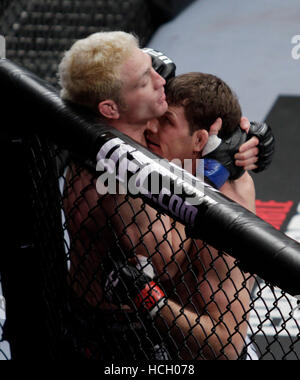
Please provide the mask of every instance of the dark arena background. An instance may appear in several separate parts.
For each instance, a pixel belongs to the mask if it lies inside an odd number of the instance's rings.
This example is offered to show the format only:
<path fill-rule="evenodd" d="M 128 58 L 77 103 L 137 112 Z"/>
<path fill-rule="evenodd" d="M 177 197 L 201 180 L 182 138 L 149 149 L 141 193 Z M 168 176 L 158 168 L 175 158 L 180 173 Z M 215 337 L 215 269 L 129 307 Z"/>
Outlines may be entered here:
<path fill-rule="evenodd" d="M 228 0 L 226 10 L 220 0 L 168 0 L 164 1 L 148 0 L 0 0 L 0 35 L 5 36 L 6 54 L 2 46 L 0 59 L 2 196 L 3 204 L 3 238 L 0 259 L 0 359 L 49 359 L 53 360 L 84 359 L 104 360 L 109 363 L 116 361 L 191 360 L 300 360 L 300 338 L 298 300 L 300 293 L 300 242 L 299 153 L 300 62 L 292 57 L 292 37 L 299 34 L 300 5 L 295 1 L 273 1 L 271 10 L 268 1 L 253 1 L 248 5 L 236 0 Z M 219 75 L 235 88 L 244 107 L 244 114 L 251 120 L 266 121 L 272 126 L 277 142 L 276 154 L 271 168 L 259 175 L 253 175 L 257 192 L 257 218 L 208 188 L 198 209 L 199 219 L 191 226 L 189 221 L 174 217 L 172 210 L 165 211 L 173 220 L 168 230 L 161 220 L 164 211 L 152 202 L 149 206 L 157 208 L 156 219 L 151 223 L 148 231 L 139 231 L 139 217 L 147 214 L 148 200 L 139 194 L 139 211 L 134 209 L 130 195 L 125 196 L 123 202 L 116 205 L 113 216 L 106 216 L 106 198 L 99 199 L 90 209 L 87 217 L 78 224 L 78 216 L 87 205 L 89 192 L 94 188 L 98 174 L 95 170 L 95 157 L 101 147 L 117 138 L 126 146 L 152 160 L 153 155 L 123 135 L 104 126 L 97 127 L 91 115 L 62 103 L 58 95 L 57 68 L 64 51 L 76 40 L 101 30 L 122 30 L 138 34 L 142 44 L 161 50 L 174 59 L 180 72 L 203 71 Z M 106 268 L 94 252 L 106 244 L 107 233 L 114 235 L 118 249 L 132 227 L 140 234 L 139 245 L 131 247 L 131 255 L 145 245 L 155 223 L 161 224 L 165 231 L 162 241 L 156 241 L 156 253 L 168 242 L 172 233 L 181 239 L 179 224 L 183 223 L 193 230 L 193 244 L 199 253 L 190 258 L 185 249 L 185 239 L 180 241 L 180 252 L 173 252 L 171 263 L 166 263 L 157 280 L 170 298 L 177 302 L 179 310 L 172 323 L 164 324 L 145 318 L 131 307 L 108 308 L 105 299 L 97 296 Z M 211 259 L 203 274 L 203 281 L 222 261 L 226 265 L 228 252 L 236 260 L 216 289 L 211 287 L 210 301 L 203 306 L 204 313 L 209 313 L 210 308 L 222 294 L 222 286 L 229 281 L 232 272 L 242 269 L 243 279 L 240 288 L 236 288 L 226 310 L 220 310 L 218 320 L 199 345 L 198 338 L 201 314 L 183 330 L 181 324 L 187 310 L 191 311 L 191 299 L 200 289 L 187 287 L 185 278 L 192 273 L 197 255 L 208 255 Z M 243 310 L 241 319 L 216 353 L 211 347 L 212 340 L 220 342 L 219 329 L 247 290 L 246 283 L 251 280 L 254 284 L 248 308 Z M 282 46 L 270 45 L 282 15 L 286 15 L 288 27 L 281 23 Z M 243 342 L 244 349 L 238 353 L 235 344 L 241 323 L 247 325 L 247 338 Z M 206 203 L 206 196 L 227 211 L 218 218 Z M 79 193 L 76 189 L 82 170 L 89 172 L 89 180 Z M 123 223 L 121 236 L 114 231 L 116 217 Z M 168 271 L 175 266 L 180 273 L 174 279 L 168 278 Z M 236 213 L 242 218 L 227 228 L 226 224 Z M 89 225 L 94 225 L 96 231 L 86 244 Z M 187 301 L 182 300 L 175 290 L 185 288 Z M 177 263 L 176 253 L 185 257 L 185 266 Z M 281 70 L 268 64 L 269 60 L 280 61 Z M 249 24 L 238 25 L 241 34 L 236 28 L 242 14 Z M 74 267 L 73 256 L 77 249 L 82 253 Z M 127 209 L 129 223 L 118 216 Z M 244 33 L 244 40 L 237 42 L 233 37 Z M 210 247 L 215 247 L 220 253 L 214 258 Z M 230 20 L 228 8 L 237 12 Z M 115 252 L 108 252 L 108 259 L 115 258 Z M 99 212 L 104 222 L 97 225 Z M 197 41 L 188 34 L 197 33 Z M 207 225 L 200 224 L 200 215 Z M 240 228 L 243 222 L 251 227 Z M 200 238 L 204 244 L 197 246 Z M 218 229 L 212 234 L 216 223 Z"/>

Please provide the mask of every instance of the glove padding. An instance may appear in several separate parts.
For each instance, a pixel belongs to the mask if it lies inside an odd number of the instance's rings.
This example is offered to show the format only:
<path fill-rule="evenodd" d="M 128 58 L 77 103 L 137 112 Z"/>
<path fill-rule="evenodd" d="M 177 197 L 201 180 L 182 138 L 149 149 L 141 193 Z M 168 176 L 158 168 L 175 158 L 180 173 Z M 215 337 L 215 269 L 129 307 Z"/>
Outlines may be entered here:
<path fill-rule="evenodd" d="M 161 304 L 165 298 L 165 295 L 161 288 L 148 276 L 141 270 L 126 262 L 117 261 L 111 259 L 110 264 L 111 262 L 109 274 L 106 279 L 104 286 L 105 296 L 110 302 L 117 305 L 126 304 L 130 306 L 135 306 L 140 312 L 149 312 L 153 318 L 159 309 L 159 304 Z"/>
<path fill-rule="evenodd" d="M 211 147 L 203 150 L 204 164 L 204 176 L 206 181 L 219 190 L 227 180 L 235 180 L 241 177 L 246 171 L 241 167 L 236 167 L 234 157 L 242 144 L 246 142 L 248 134 L 239 128 L 237 128 L 230 138 L 223 141 L 216 136 L 211 136 L 214 140 Z"/>
<path fill-rule="evenodd" d="M 229 170 L 227 169 L 221 164 L 217 161 L 213 159 L 204 159 L 204 181 L 215 188 L 219 190 L 225 183 L 228 179 L 230 175 Z M 199 176 L 199 174 L 197 171 L 197 176 Z M 201 179 L 201 174 L 200 177 Z"/>
<path fill-rule="evenodd" d="M 267 124 L 263 123 L 251 122 L 248 136 L 245 132 L 238 128 L 229 139 L 223 141 L 215 135 L 210 136 L 208 143 L 203 152 L 204 162 L 204 177 L 207 182 L 219 190 L 227 180 L 235 180 L 241 177 L 245 172 L 243 168 L 236 166 L 234 156 L 238 151 L 241 145 L 253 137 L 257 137 L 259 140 L 258 150 L 259 148 L 258 160 L 257 164 L 258 168 L 252 171 L 255 173 L 260 173 L 269 167 L 272 161 L 275 150 L 275 139 L 271 129 Z"/>
<path fill-rule="evenodd" d="M 258 157 L 259 157 L 257 164 L 258 168 L 252 171 L 255 173 L 259 173 L 267 169 L 270 165 L 272 161 L 274 155 L 275 149 L 275 139 L 271 128 L 265 123 L 250 122 L 250 129 L 247 137 L 247 141 L 253 137 L 257 137 L 259 139 L 259 143 L 258 147 L 259 151 Z"/>
<path fill-rule="evenodd" d="M 150 56 L 152 60 L 152 65 L 155 71 L 160 75 L 168 82 L 171 78 L 175 77 L 176 70 L 176 66 L 173 61 L 162 53 L 153 49 L 149 48 L 148 48 L 141 49 Z"/>

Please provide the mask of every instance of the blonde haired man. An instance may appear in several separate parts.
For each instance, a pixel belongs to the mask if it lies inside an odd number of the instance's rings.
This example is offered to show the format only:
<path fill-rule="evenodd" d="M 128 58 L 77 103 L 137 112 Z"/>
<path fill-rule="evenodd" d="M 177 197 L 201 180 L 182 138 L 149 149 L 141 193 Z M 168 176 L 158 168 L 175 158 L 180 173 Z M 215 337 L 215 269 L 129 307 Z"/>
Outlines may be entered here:
<path fill-rule="evenodd" d="M 103 287 L 103 277 L 106 272 L 103 266 L 104 261 L 116 255 L 124 260 L 136 253 L 142 257 L 150 257 L 158 273 L 163 273 L 163 269 L 167 270 L 165 277 L 174 276 L 188 249 L 189 241 L 185 235 L 184 226 L 179 225 L 176 231 L 171 228 L 172 221 L 165 215 L 157 216 L 157 211 L 146 205 L 139 199 L 132 199 L 120 194 L 101 196 L 96 192 L 96 176 L 78 165 L 72 164 L 67 172 L 67 184 L 64 206 L 71 243 L 70 253 L 71 265 L 70 271 L 71 285 L 76 295 L 95 308 L 104 312 L 115 310 L 105 323 L 107 327 L 115 317 L 118 324 L 119 320 L 128 320 L 128 316 L 124 317 L 125 311 L 121 308 L 116 308 L 104 298 Z M 153 69 L 151 57 L 138 48 L 137 40 L 130 35 L 120 32 L 97 34 L 76 42 L 65 55 L 59 67 L 59 73 L 62 90 L 61 94 L 64 99 L 89 107 L 99 114 L 108 124 L 122 132 L 146 147 L 145 131 L 157 128 L 147 123 L 152 119 L 162 116 L 168 108 L 164 88 L 166 81 Z M 114 347 L 105 347 L 105 353 L 99 352 L 100 356 L 124 358 Z M 161 357 L 159 347 L 151 347 L 146 355 L 153 359 Z M 132 357 L 145 358 L 145 353 L 137 348 Z M 125 336 L 118 337 L 118 344 L 122 345 Z M 114 332 L 107 331 L 109 342 Z M 176 251 L 178 260 L 170 260 Z M 170 264 L 165 268 L 165 260 Z M 157 243 L 161 248 L 157 252 Z"/>
<path fill-rule="evenodd" d="M 62 98 L 90 108 L 97 112 L 99 103 L 108 99 L 115 101 L 117 105 L 122 105 L 120 93 L 122 86 L 122 82 L 119 73 L 119 71 L 123 63 L 130 58 L 131 52 L 139 47 L 138 41 L 133 35 L 122 32 L 117 32 L 113 33 L 96 33 L 82 40 L 77 41 L 65 55 L 59 66 L 59 70 L 60 84 L 62 88 L 61 93 Z"/>

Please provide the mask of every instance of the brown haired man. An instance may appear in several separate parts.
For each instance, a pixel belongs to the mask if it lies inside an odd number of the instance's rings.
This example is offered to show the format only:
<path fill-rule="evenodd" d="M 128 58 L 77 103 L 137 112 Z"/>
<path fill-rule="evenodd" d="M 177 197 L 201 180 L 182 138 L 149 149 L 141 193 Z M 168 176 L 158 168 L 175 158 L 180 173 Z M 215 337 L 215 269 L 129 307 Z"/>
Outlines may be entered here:
<path fill-rule="evenodd" d="M 219 130 L 218 135 L 221 139 L 225 140 L 231 137 L 239 128 L 242 113 L 240 105 L 237 98 L 226 83 L 219 78 L 213 75 L 200 73 L 191 73 L 178 76 L 169 81 L 166 90 L 168 106 L 168 110 L 159 120 L 159 127 L 156 134 L 149 132 L 147 142 L 151 150 L 156 153 L 169 160 L 178 159 L 183 160 L 195 158 L 200 159 L 199 155 L 203 150 L 203 156 L 210 157 L 207 153 L 208 149 L 210 122 L 216 118 L 222 120 L 222 126 Z M 192 174 L 196 175 L 196 169 L 194 166 Z M 238 161 L 236 165 L 241 165 Z M 156 142 L 159 138 L 159 144 Z"/>
<path fill-rule="evenodd" d="M 186 261 L 174 282 L 178 285 L 174 288 L 168 288 L 168 300 L 160 312 L 156 322 L 162 329 L 166 327 L 173 340 L 173 348 L 175 340 L 181 359 L 238 359 L 245 345 L 248 327 L 250 293 L 253 285 L 253 278 L 247 278 L 235 264 L 234 259 L 206 246 L 200 241 L 193 241 Z M 198 73 L 191 73 L 176 77 L 169 82 L 166 88 L 167 100 L 169 107 L 165 115 L 159 119 L 159 127 L 156 134 L 147 133 L 148 144 L 154 152 L 170 160 L 179 157 L 182 161 L 189 159 L 193 161 L 192 174 L 196 175 L 198 158 L 202 158 L 208 139 L 208 132 L 211 121 L 221 116 L 223 124 L 220 134 L 225 139 L 230 137 L 237 129 L 241 116 L 241 110 L 238 100 L 226 83 L 213 75 Z M 255 213 L 255 190 L 253 180 L 246 172 L 238 181 L 227 181 L 221 189 L 223 193 L 251 211 Z"/>

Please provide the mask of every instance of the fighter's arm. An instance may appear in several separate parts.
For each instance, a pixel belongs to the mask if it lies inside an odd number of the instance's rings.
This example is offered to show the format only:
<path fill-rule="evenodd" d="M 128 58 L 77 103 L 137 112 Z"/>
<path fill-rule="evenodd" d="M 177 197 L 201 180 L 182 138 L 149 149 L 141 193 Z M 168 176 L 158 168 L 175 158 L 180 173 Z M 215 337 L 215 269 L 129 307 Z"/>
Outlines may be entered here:
<path fill-rule="evenodd" d="M 205 247 L 201 241 L 197 241 L 198 249 L 194 249 L 198 256 L 192 260 L 196 269 L 195 275 L 199 274 L 197 290 L 189 289 L 190 293 L 194 294 L 192 301 L 189 305 L 183 305 L 170 299 L 158 315 L 157 322 L 160 327 L 167 325 L 172 336 L 181 352 L 181 356 L 186 359 L 198 357 L 209 359 L 229 359 L 234 360 L 238 358 L 245 344 L 245 339 L 247 332 L 247 323 L 251 286 L 250 282 L 235 264 L 235 259 L 225 255 L 220 255 L 213 247 Z M 253 180 L 246 172 L 235 184 L 226 183 L 222 190 L 224 194 L 239 202 L 251 211 L 255 213 L 255 192 Z M 204 272 L 205 276 L 200 275 Z"/>
<path fill-rule="evenodd" d="M 245 172 L 242 177 L 234 181 L 228 181 L 219 189 L 223 194 L 232 199 L 253 213 L 256 213 L 256 206 L 255 204 L 256 194 L 254 182 L 252 178 L 248 172 Z"/>
<path fill-rule="evenodd" d="M 204 246 L 201 241 L 197 241 L 189 255 L 186 268 L 189 270 L 190 280 L 186 282 L 186 278 L 178 278 L 181 289 L 177 288 L 172 298 L 166 297 L 164 291 L 159 287 L 161 276 L 145 278 L 142 271 L 137 269 L 128 262 L 117 266 L 114 272 L 118 271 L 117 276 L 122 279 L 114 293 L 120 294 L 125 304 L 132 305 L 131 298 L 138 309 L 142 311 L 146 318 L 151 315 L 160 331 L 168 333 L 180 354 L 183 359 L 237 359 L 245 344 L 249 303 L 250 285 L 244 275 L 235 264 L 235 260 L 229 256 L 221 255 L 213 248 Z M 238 200 L 237 195 L 241 197 L 240 202 L 254 212 L 254 186 L 251 177 L 246 173 L 234 186 L 230 185 L 222 191 L 227 195 Z M 249 191 L 244 197 L 245 190 Z M 133 236 L 137 232 L 132 230 Z M 180 299 L 175 299 L 177 294 Z M 194 279 L 193 284 L 189 281 Z M 191 268 L 193 262 L 193 273 Z M 184 301 L 180 302 L 182 296 Z M 188 271 L 183 270 L 187 275 Z M 184 290 L 187 294 L 183 294 Z"/>
<path fill-rule="evenodd" d="M 139 199 L 135 199 L 123 194 L 106 195 L 100 185 L 101 181 L 94 177 L 87 171 L 82 169 L 77 171 L 74 166 L 68 177 L 68 194 L 65 198 L 64 207 L 68 217 L 68 223 L 71 230 L 74 242 L 81 242 L 89 249 L 89 242 L 96 245 L 100 255 L 106 256 L 109 250 L 119 257 L 113 258 L 125 260 L 138 255 L 145 256 L 151 260 L 158 274 L 162 275 L 162 279 L 172 279 L 180 267 L 181 263 L 185 260 L 191 244 L 191 239 L 186 239 L 185 226 L 174 222 L 167 216 L 159 213 Z M 84 238 L 78 239 L 79 230 Z"/>
<path fill-rule="evenodd" d="M 204 279 L 200 281 L 197 289 L 190 289 L 190 292 L 195 294 L 190 305 L 183 305 L 179 302 L 169 300 L 158 314 L 156 322 L 160 328 L 167 328 L 168 332 L 176 343 L 181 356 L 184 360 L 193 359 L 202 359 L 237 360 L 245 344 L 245 339 L 247 331 L 247 322 L 249 306 L 249 292 L 243 283 L 247 282 L 243 274 L 234 264 L 234 260 L 228 256 L 221 257 L 215 249 L 205 247 L 202 251 L 201 263 L 196 264 L 200 270 L 206 265 L 207 272 Z M 203 261 L 203 256 L 207 256 L 207 262 Z M 214 264 L 211 269 L 212 260 Z"/>
<path fill-rule="evenodd" d="M 123 259 L 132 257 L 140 255 L 150 259 L 158 275 L 160 275 L 161 280 L 168 280 L 173 278 L 182 264 L 186 259 L 191 242 L 186 236 L 184 230 L 184 226 L 177 223 L 176 226 L 169 217 L 159 213 L 139 199 L 135 199 L 122 195 L 110 195 L 102 205 L 103 208 L 123 254 Z"/>
<path fill-rule="evenodd" d="M 141 313 L 141 317 L 153 324 L 152 319 L 161 333 L 166 333 L 166 339 L 171 339 L 170 349 L 180 355 L 181 359 L 225 359 L 234 360 L 238 358 L 245 344 L 245 338 L 247 331 L 247 322 L 249 306 L 249 292 L 244 285 L 246 280 L 242 273 L 234 265 L 234 260 L 228 257 L 222 257 L 214 250 L 201 248 L 204 257 L 195 258 L 194 261 L 198 260 L 192 275 L 196 276 L 197 271 L 202 272 L 204 266 L 206 270 L 205 278 L 198 281 L 198 286 L 191 287 L 189 283 L 180 282 L 189 295 L 184 302 L 177 301 L 167 297 L 157 278 L 149 277 L 143 271 L 128 263 L 115 263 L 113 269 L 109 274 L 106 289 L 106 294 L 112 297 L 112 302 L 118 304 L 119 300 L 123 303 L 137 309 Z M 113 279 L 119 278 L 118 283 Z M 178 298 L 182 297 L 182 291 Z M 178 289 L 174 292 L 178 294 Z"/>

